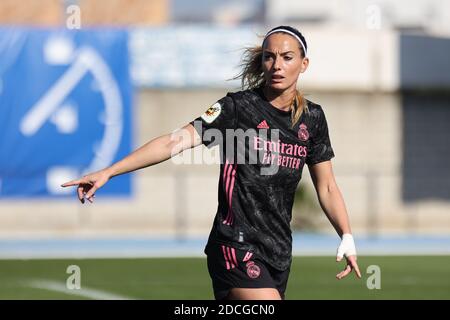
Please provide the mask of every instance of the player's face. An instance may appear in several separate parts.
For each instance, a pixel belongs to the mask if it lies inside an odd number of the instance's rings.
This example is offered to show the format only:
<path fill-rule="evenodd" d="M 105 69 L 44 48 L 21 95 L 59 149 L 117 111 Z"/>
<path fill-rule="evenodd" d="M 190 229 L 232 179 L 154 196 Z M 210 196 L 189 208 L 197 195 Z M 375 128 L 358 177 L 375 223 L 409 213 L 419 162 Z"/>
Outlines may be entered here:
<path fill-rule="evenodd" d="M 308 58 L 302 58 L 301 54 L 300 45 L 296 39 L 292 36 L 284 33 L 274 33 L 266 39 L 263 49 L 262 64 L 266 85 L 270 88 L 277 91 L 283 91 L 289 88 L 295 87 L 300 73 L 305 72 L 308 65 Z"/>

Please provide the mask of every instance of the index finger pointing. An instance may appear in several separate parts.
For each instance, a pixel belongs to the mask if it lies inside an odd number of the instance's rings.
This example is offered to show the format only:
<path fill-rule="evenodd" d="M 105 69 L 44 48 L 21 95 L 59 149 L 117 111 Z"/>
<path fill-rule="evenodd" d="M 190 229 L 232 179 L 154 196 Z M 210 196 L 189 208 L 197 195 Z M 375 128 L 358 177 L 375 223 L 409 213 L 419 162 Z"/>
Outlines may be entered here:
<path fill-rule="evenodd" d="M 73 180 L 68 182 L 67 182 L 61 185 L 61 187 L 64 187 L 77 185 L 81 183 L 83 181 L 79 180 Z"/>

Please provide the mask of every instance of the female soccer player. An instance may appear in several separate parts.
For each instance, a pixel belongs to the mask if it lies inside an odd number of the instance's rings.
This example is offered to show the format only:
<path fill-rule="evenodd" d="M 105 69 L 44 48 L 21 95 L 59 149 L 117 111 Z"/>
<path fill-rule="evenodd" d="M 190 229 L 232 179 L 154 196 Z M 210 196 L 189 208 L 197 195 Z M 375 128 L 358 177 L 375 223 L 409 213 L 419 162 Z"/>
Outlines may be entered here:
<path fill-rule="evenodd" d="M 305 163 L 307 164 L 322 208 L 342 240 L 337 250 L 337 262 L 345 257 L 347 261 L 345 269 L 336 276 L 340 280 L 354 270 L 357 276 L 361 276 L 356 260 L 356 252 L 345 204 L 333 174 L 331 160 L 334 156 L 330 141 L 326 119 L 322 107 L 306 99 L 297 90 L 297 82 L 300 74 L 306 71 L 309 63 L 305 38 L 297 29 L 289 26 L 280 26 L 268 31 L 260 46 L 246 50 L 241 77 L 244 90 L 228 94 L 213 105 L 202 115 L 173 134 L 164 135 L 150 141 L 120 161 L 107 168 L 61 185 L 65 187 L 78 185 L 78 198 L 83 204 L 86 200 L 93 202 L 96 191 L 112 177 L 160 163 L 187 149 L 203 144 L 209 147 L 219 144 L 221 159 L 219 185 L 219 205 L 205 251 L 216 299 L 283 299 L 292 260 L 292 241 L 290 223 L 294 196 Z"/>

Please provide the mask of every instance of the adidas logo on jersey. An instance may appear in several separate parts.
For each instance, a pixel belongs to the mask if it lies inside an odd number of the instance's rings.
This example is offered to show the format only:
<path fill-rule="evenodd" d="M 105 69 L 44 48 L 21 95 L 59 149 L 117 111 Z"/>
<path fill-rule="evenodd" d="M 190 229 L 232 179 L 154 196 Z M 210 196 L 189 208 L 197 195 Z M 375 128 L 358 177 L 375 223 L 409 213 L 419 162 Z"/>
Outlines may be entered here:
<path fill-rule="evenodd" d="M 269 129 L 269 127 L 266 120 L 264 120 L 258 124 L 257 128 L 260 129 Z"/>

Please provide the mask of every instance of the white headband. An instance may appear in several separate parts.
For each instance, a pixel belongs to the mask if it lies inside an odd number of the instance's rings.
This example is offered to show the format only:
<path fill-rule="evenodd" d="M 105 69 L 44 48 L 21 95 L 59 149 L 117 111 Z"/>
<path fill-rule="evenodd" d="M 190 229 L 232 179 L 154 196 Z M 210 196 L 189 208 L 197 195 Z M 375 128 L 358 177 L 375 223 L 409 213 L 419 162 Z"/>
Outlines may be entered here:
<path fill-rule="evenodd" d="M 266 34 L 265 38 L 264 36 L 263 44 L 267 37 L 274 33 L 278 32 L 282 32 L 287 33 L 291 35 L 297 39 L 301 45 L 303 49 L 306 58 L 307 51 L 305 46 L 303 42 L 298 35 L 297 35 L 293 32 L 289 30 L 283 28 L 280 28 L 273 30 Z"/>

